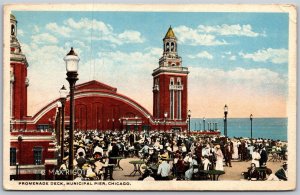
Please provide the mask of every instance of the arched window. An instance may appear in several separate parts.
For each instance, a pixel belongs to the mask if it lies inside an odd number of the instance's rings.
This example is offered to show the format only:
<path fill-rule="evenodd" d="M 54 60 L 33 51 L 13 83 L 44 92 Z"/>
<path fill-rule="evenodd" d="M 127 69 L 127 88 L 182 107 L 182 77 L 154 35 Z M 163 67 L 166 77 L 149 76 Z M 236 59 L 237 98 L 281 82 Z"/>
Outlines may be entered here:
<path fill-rule="evenodd" d="M 175 50 L 175 46 L 174 42 L 171 42 L 171 52 L 174 52 Z"/>
<path fill-rule="evenodd" d="M 172 76 L 170 79 L 170 85 L 174 85 L 174 78 Z"/>
<path fill-rule="evenodd" d="M 170 45 L 168 41 L 166 44 L 166 52 L 169 52 L 170 50 Z"/>
<path fill-rule="evenodd" d="M 15 27 L 12 23 L 11 28 L 11 35 L 15 35 Z"/>

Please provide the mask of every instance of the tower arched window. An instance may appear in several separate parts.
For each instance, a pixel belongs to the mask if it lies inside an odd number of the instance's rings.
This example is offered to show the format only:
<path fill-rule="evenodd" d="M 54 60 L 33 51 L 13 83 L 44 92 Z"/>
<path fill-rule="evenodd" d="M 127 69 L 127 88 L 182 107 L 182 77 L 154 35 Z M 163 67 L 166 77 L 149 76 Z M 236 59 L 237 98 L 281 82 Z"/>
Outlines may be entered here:
<path fill-rule="evenodd" d="M 15 35 L 15 27 L 12 23 L 11 28 L 11 35 Z"/>
<path fill-rule="evenodd" d="M 166 52 L 169 52 L 170 50 L 170 43 L 168 41 L 166 44 Z"/>
<path fill-rule="evenodd" d="M 170 79 L 170 85 L 174 85 L 174 78 L 172 76 Z"/>
<path fill-rule="evenodd" d="M 179 76 L 177 79 L 177 85 L 181 85 L 181 78 Z"/>
<path fill-rule="evenodd" d="M 174 42 L 171 42 L 171 52 L 174 52 L 175 50 L 175 46 Z"/>

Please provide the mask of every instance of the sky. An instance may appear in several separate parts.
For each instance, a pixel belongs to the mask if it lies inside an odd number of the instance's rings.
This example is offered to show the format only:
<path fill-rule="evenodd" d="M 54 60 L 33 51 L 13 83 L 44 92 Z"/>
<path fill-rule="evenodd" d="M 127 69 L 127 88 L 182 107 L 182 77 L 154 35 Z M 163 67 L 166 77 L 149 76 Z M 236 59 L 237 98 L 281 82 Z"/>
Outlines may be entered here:
<path fill-rule="evenodd" d="M 170 25 L 178 40 L 178 54 L 182 57 L 183 65 L 189 68 L 188 82 L 188 107 L 192 112 L 192 118 L 202 117 L 213 118 L 223 117 L 223 108 L 227 103 L 229 111 L 228 117 L 248 117 L 251 113 L 256 117 L 287 117 L 286 106 L 288 91 L 288 13 L 250 13 L 190 12 L 63 12 L 13 11 L 18 21 L 18 38 L 29 63 L 28 74 L 30 84 L 28 88 L 28 115 L 33 115 L 52 100 L 58 98 L 60 89 L 63 84 L 67 87 L 65 64 L 63 59 L 72 46 L 80 58 L 77 84 L 92 80 L 96 80 L 117 88 L 119 93 L 123 94 L 135 100 L 152 112 L 152 71 L 158 67 L 158 61 L 163 52 L 163 39 Z"/>

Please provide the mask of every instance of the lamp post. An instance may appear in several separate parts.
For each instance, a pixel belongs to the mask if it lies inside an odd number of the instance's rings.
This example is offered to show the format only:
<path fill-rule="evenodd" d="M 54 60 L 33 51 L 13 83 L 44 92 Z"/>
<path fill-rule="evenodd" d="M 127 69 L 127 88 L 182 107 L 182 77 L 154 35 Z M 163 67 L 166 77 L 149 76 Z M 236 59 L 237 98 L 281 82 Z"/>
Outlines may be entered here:
<path fill-rule="evenodd" d="M 48 130 L 50 133 L 51 129 L 51 118 L 48 119 L 49 124 L 49 128 Z"/>
<path fill-rule="evenodd" d="M 65 106 L 66 100 L 68 93 L 68 92 L 65 87 L 64 85 L 63 85 L 59 92 L 60 94 L 61 110 L 61 129 L 60 133 L 61 145 L 61 163 L 63 162 L 64 154 L 64 131 L 65 127 L 64 123 L 65 111 Z"/>
<path fill-rule="evenodd" d="M 56 130 L 55 134 L 56 132 L 56 139 L 59 146 L 61 142 L 60 141 L 61 135 L 60 137 L 61 131 L 60 127 L 61 122 L 60 124 L 61 120 L 60 122 L 61 118 L 61 113 L 62 105 L 60 101 L 58 101 L 57 104 L 58 111 L 57 116 L 55 122 L 56 120 L 56 125 L 55 125 L 56 127 L 55 132 Z"/>
<path fill-rule="evenodd" d="M 126 120 L 126 134 L 128 131 L 128 125 L 127 127 L 128 118 L 124 119 Z"/>
<path fill-rule="evenodd" d="M 138 129 L 137 122 L 138 117 L 136 115 L 135 118 L 136 122 L 135 133 Z"/>
<path fill-rule="evenodd" d="M 227 117 L 228 111 L 228 107 L 225 103 L 224 110 L 224 132 L 226 138 L 227 136 Z"/>
<path fill-rule="evenodd" d="M 164 127 L 164 131 L 166 131 L 166 122 L 168 115 L 168 113 L 166 111 L 164 114 L 164 124 L 165 122 Z"/>
<path fill-rule="evenodd" d="M 75 84 L 78 79 L 78 72 L 77 74 L 78 68 L 78 63 L 80 59 L 79 58 L 72 48 L 71 49 L 68 54 L 64 57 L 64 60 L 66 64 L 67 78 L 65 79 L 69 82 L 70 90 L 70 121 L 69 140 L 69 164 L 70 180 L 73 180 L 73 169 L 74 151 L 73 145 L 74 133 L 74 119 L 75 111 L 74 98 Z"/>
<path fill-rule="evenodd" d="M 148 126 L 147 131 L 148 129 L 148 134 L 149 136 L 150 126 L 150 115 L 147 116 L 148 122 Z"/>
<path fill-rule="evenodd" d="M 119 120 L 119 126 L 120 124 L 119 128 L 121 132 L 123 128 L 122 127 L 122 119 L 121 118 L 117 119 Z"/>
<path fill-rule="evenodd" d="M 251 113 L 250 117 L 251 125 L 251 145 L 252 143 L 252 127 L 253 115 Z"/>
<path fill-rule="evenodd" d="M 114 118 L 112 118 L 112 129 L 114 132 Z"/>
<path fill-rule="evenodd" d="M 19 178 L 19 163 L 16 163 L 16 180 L 20 179 Z"/>
<path fill-rule="evenodd" d="M 97 130 L 99 131 L 100 130 L 99 125 L 100 127 L 100 120 L 101 122 L 100 118 L 97 122 Z"/>
<path fill-rule="evenodd" d="M 205 132 L 205 117 L 203 117 L 203 129 Z"/>
<path fill-rule="evenodd" d="M 190 125 L 191 119 L 190 121 L 191 117 L 191 110 L 189 110 L 188 113 L 188 122 L 189 120 L 188 129 L 188 135 L 190 135 L 190 129 L 191 123 Z"/>

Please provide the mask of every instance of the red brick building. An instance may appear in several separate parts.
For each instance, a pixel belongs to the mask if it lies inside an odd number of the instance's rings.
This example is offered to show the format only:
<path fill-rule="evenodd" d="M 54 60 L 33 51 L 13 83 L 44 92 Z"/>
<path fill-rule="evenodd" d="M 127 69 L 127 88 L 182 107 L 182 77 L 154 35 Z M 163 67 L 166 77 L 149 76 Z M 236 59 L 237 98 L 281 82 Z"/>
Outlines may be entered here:
<path fill-rule="evenodd" d="M 83 130 L 113 130 L 117 131 L 123 129 L 140 131 L 148 129 L 169 131 L 173 129 L 180 130 L 187 130 L 187 110 L 188 104 L 187 100 L 188 74 L 188 69 L 182 66 L 182 61 L 177 52 L 177 40 L 171 26 L 163 40 L 163 55 L 159 61 L 159 67 L 153 71 L 153 112 L 152 114 L 139 103 L 124 95 L 118 93 L 117 89 L 106 84 L 94 80 L 77 85 L 75 89 L 75 129 Z M 28 64 L 17 38 L 17 22 L 15 17 L 11 14 L 11 55 L 10 60 L 11 70 L 10 91 L 11 103 L 10 107 L 11 111 L 11 151 L 10 155 L 11 171 L 12 178 L 21 177 L 28 179 L 40 178 L 40 170 L 44 170 L 46 166 L 54 166 L 58 162 L 55 133 L 55 128 L 58 117 L 57 104 L 59 97 L 55 100 L 46 105 L 32 117 L 27 116 L 27 87 L 29 87 L 29 81 L 27 77 L 27 70 Z M 65 112 L 65 126 L 68 130 L 69 122 L 69 97 L 67 97 Z"/>

